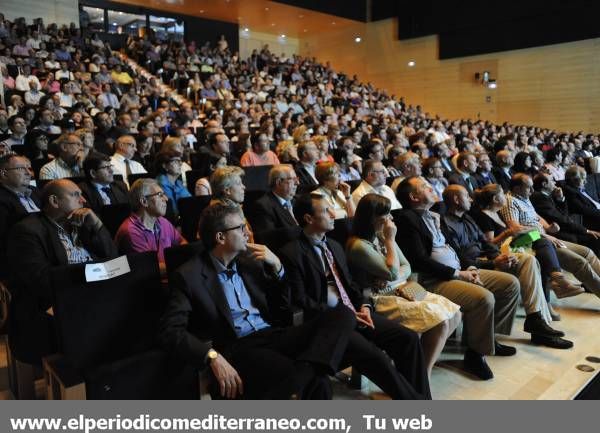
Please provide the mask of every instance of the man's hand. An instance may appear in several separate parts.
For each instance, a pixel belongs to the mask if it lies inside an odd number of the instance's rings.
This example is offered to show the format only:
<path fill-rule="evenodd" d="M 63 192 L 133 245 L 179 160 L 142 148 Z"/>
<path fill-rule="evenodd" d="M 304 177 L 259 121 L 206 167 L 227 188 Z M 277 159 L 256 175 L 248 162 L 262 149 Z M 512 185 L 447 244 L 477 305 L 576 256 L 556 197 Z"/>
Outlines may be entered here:
<path fill-rule="evenodd" d="M 528 232 L 534 230 L 534 228 L 517 224 L 515 225 L 509 229 L 509 234 L 514 237 Z"/>
<path fill-rule="evenodd" d="M 554 222 L 551 224 L 546 228 L 545 227 L 546 232 L 551 233 L 558 233 L 560 230 L 560 226 L 555 222 Z"/>
<path fill-rule="evenodd" d="M 279 259 L 269 248 L 264 245 L 252 243 L 247 243 L 248 252 L 250 253 L 250 257 L 254 260 L 262 262 L 272 267 L 278 274 L 282 267 L 281 263 Z"/>
<path fill-rule="evenodd" d="M 587 234 L 595 238 L 596 239 L 600 239 L 600 232 L 591 230 L 587 230 Z"/>
<path fill-rule="evenodd" d="M 358 323 L 360 324 L 371 328 L 374 329 L 374 325 L 370 314 L 370 308 L 366 306 L 362 306 L 360 310 L 356 312 L 356 318 Z"/>
<path fill-rule="evenodd" d="M 504 270 L 509 270 L 517 264 L 518 260 L 516 256 L 512 254 L 501 254 L 494 259 L 494 264 L 497 269 Z"/>
<path fill-rule="evenodd" d="M 78 227 L 84 226 L 88 228 L 92 228 L 98 225 L 102 224 L 99 218 L 91 209 L 87 208 L 81 208 L 75 210 L 69 215 L 68 219 L 71 225 Z"/>
<path fill-rule="evenodd" d="M 243 383 L 238 373 L 221 354 L 218 354 L 217 358 L 211 361 L 210 366 L 219 386 L 221 396 L 230 399 L 234 399 L 239 395 L 243 395 Z"/>
<path fill-rule="evenodd" d="M 566 245 L 560 240 L 554 237 L 549 235 L 545 235 L 546 239 L 547 239 L 557 248 L 566 248 Z"/>
<path fill-rule="evenodd" d="M 458 277 L 460 280 L 468 282 L 474 284 L 481 284 L 481 282 L 479 278 L 479 271 L 476 269 L 471 269 L 469 270 L 463 270 L 459 272 L 459 276 Z"/>
<path fill-rule="evenodd" d="M 555 199 L 560 202 L 563 202 L 565 198 L 562 189 L 563 188 L 557 187 L 553 190 L 552 194 L 554 198 Z"/>

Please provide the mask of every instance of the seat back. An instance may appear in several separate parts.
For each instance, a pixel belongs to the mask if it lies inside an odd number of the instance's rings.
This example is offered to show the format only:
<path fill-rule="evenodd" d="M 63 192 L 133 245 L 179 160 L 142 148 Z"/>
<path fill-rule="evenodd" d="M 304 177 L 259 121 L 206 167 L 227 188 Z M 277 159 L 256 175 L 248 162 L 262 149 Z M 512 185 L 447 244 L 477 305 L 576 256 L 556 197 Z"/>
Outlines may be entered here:
<path fill-rule="evenodd" d="M 131 206 L 127 203 L 116 204 L 106 205 L 101 208 L 98 215 L 103 223 L 110 233 L 113 238 L 118 230 L 120 226 L 127 218 L 131 213 Z"/>
<path fill-rule="evenodd" d="M 197 238 L 197 228 L 201 214 L 205 207 L 207 207 L 211 200 L 211 196 L 203 196 L 195 197 L 180 198 L 177 202 L 180 217 L 181 231 L 184 238 L 189 242 L 195 241 Z"/>
<path fill-rule="evenodd" d="M 195 187 L 196 183 L 200 178 L 204 176 L 204 170 L 201 170 L 193 169 L 191 170 L 185 172 L 185 173 L 187 188 L 190 193 L 190 194 L 195 195 Z"/>
<path fill-rule="evenodd" d="M 186 244 L 170 247 L 165 249 L 164 252 L 165 261 L 168 277 L 171 279 L 172 274 L 182 265 L 196 255 L 200 254 L 205 249 L 201 241 L 197 241 Z"/>
<path fill-rule="evenodd" d="M 340 243 L 343 248 L 345 248 L 347 239 L 350 237 L 352 228 L 352 218 L 344 218 L 342 219 L 336 219 L 334 222 L 334 229 L 327 233 L 327 237 L 331 238 L 335 240 Z"/>
<path fill-rule="evenodd" d="M 137 180 L 140 179 L 151 178 L 155 178 L 155 175 L 151 173 L 137 173 L 135 174 L 130 174 L 128 177 L 128 182 L 130 186 Z"/>
<path fill-rule="evenodd" d="M 269 190 L 268 181 L 268 174 L 272 166 L 268 165 L 269 166 L 259 166 L 243 167 L 245 174 L 243 178 L 243 181 L 247 191 L 265 191 Z"/>
<path fill-rule="evenodd" d="M 79 369 L 87 369 L 120 360 L 148 350 L 153 347 L 158 326 L 166 300 L 166 294 L 161 284 L 157 258 L 155 252 L 127 255 L 131 271 L 123 275 L 108 280 L 93 282 L 85 282 L 85 264 L 77 264 L 59 267 L 52 270 L 50 274 L 50 282 L 54 296 L 54 314 L 60 350 L 71 365 Z"/>

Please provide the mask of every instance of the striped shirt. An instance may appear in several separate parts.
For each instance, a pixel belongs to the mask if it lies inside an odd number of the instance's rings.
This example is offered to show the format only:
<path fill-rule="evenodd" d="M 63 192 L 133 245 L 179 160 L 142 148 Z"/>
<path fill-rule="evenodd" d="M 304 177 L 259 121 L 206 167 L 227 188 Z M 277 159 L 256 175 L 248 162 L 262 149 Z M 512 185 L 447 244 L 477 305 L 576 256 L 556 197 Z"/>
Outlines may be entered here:
<path fill-rule="evenodd" d="M 534 207 L 529 199 L 516 196 L 511 193 L 506 193 L 506 205 L 498 211 L 505 222 L 514 221 L 521 225 L 535 227 L 542 233 L 546 233 L 541 223 L 540 218 L 536 212 Z"/>
<path fill-rule="evenodd" d="M 82 176 L 81 168 L 77 165 L 72 166 L 68 166 L 65 161 L 60 158 L 56 158 L 48 163 L 41 167 L 39 175 L 39 179 L 48 179 L 52 180 L 73 177 L 78 177 Z"/>

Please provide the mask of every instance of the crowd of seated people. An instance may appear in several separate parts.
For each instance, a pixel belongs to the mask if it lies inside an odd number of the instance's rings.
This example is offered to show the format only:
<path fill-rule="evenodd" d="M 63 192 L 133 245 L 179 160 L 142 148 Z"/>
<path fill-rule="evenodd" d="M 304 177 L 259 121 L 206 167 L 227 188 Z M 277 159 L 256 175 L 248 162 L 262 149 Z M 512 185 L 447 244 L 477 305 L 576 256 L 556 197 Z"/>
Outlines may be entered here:
<path fill-rule="evenodd" d="M 0 276 L 11 292 L 9 343 L 16 359 L 32 364 L 57 351 L 48 273 L 53 267 L 155 250 L 162 277 L 171 290 L 159 337 L 161 344 L 197 368 L 209 367 L 224 398 L 330 398 L 329 374 L 352 365 L 393 398 L 431 398 L 429 377 L 447 339 L 462 321 L 466 337 L 465 370 L 483 381 L 494 377 L 485 356 L 516 356 L 516 348 L 500 343 L 496 334 L 510 334 L 519 303 L 526 311 L 525 329 L 534 344 L 562 350 L 574 346 L 552 323 L 560 319 L 550 292 L 561 298 L 578 295 L 587 290 L 600 297 L 600 179 L 594 168 L 600 153 L 597 134 L 566 133 L 538 127 L 467 120 L 442 120 L 314 59 L 273 54 L 267 46 L 243 60 L 226 46 L 157 39 L 150 30 L 144 37 L 130 37 L 120 51 L 75 27 L 11 22 L 0 16 Z M 201 240 L 203 252 L 167 278 L 165 249 Z M 108 206 L 127 205 L 131 213 L 110 232 L 102 218 Z M 281 312 L 296 308 L 304 311 L 304 324 L 292 329 L 280 320 Z M 185 202 L 211 197 L 202 215 L 187 215 Z M 184 239 L 178 229 L 188 217 L 200 220 L 192 238 Z M 531 236 L 525 247 L 511 249 L 506 240 Z M 338 221 L 350 224 L 348 233 L 336 242 Z M 255 180 L 264 174 L 264 187 L 248 188 Z M 429 321 L 409 320 L 426 310 Z M 200 339 L 209 333 L 212 346 Z"/>

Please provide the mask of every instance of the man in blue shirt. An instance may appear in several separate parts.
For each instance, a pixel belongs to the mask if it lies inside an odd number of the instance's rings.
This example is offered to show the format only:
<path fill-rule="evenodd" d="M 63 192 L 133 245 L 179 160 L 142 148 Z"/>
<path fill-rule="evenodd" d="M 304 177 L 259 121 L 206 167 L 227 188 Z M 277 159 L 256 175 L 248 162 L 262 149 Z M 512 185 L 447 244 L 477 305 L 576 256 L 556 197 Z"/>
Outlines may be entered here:
<path fill-rule="evenodd" d="M 162 321 L 159 338 L 168 351 L 173 351 L 196 367 L 209 366 L 217 382 L 221 396 L 227 398 L 269 399 L 306 398 L 324 399 L 332 397 L 327 375 L 336 372 L 343 357 L 350 334 L 356 323 L 353 314 L 344 308 L 332 309 L 299 326 L 286 328 L 275 326 L 278 322 L 279 299 L 284 295 L 282 280 L 285 271 L 278 258 L 266 246 L 249 243 L 243 213 L 238 205 L 218 202 L 209 206 L 203 213 L 199 228 L 206 251 L 196 256 L 179 268 L 171 282 L 171 297 Z"/>

